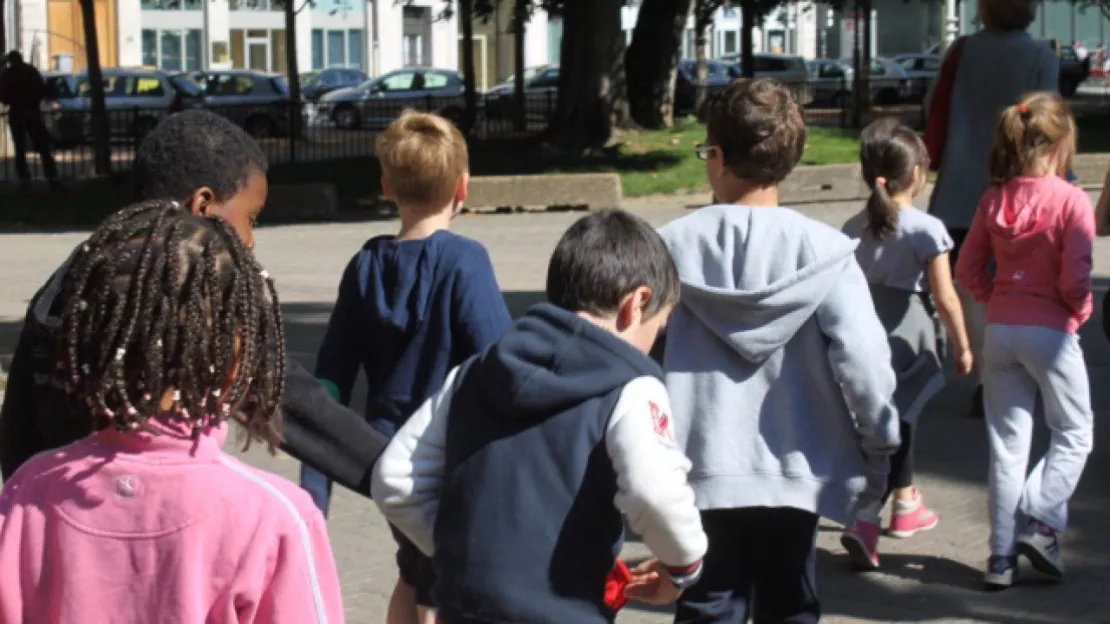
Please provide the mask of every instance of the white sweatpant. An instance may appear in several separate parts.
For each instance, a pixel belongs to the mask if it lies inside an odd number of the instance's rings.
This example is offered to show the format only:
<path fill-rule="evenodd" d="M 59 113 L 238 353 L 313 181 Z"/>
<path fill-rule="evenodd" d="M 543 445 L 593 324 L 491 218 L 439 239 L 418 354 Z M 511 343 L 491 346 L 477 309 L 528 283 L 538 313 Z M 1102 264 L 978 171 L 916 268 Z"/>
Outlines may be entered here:
<path fill-rule="evenodd" d="M 1014 555 L 1016 540 L 1027 519 L 1034 518 L 1063 534 L 1067 526 L 1067 504 L 1075 490 L 1093 444 L 1093 421 L 1087 372 L 1078 336 L 1042 327 L 990 324 L 985 329 L 983 378 L 986 418 L 990 448 L 989 497 L 991 528 L 990 545 L 992 555 Z M 1033 430 L 1033 416 L 1039 391 L 1043 398 L 1045 419 L 1051 435 L 1049 449 L 1032 470 L 1028 471 Z"/>

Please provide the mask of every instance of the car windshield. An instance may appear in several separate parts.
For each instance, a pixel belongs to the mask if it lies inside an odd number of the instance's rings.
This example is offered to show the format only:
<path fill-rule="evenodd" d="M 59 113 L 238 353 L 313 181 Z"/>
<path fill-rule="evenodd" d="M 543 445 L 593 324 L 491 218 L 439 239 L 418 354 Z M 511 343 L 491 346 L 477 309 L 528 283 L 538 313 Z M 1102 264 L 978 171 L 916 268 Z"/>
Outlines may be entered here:
<path fill-rule="evenodd" d="M 45 79 L 47 91 L 53 98 L 69 98 L 74 96 L 69 80 L 64 76 L 52 76 Z"/>
<path fill-rule="evenodd" d="M 299 74 L 299 82 L 303 85 L 309 83 L 321 74 L 317 71 L 312 72 L 307 72 Z"/>
<path fill-rule="evenodd" d="M 547 68 L 545 67 L 534 67 L 530 68 L 526 68 L 523 75 L 525 83 L 527 84 L 531 82 L 540 75 L 541 72 Z M 515 74 L 510 76 L 501 84 L 514 84 L 515 80 Z"/>
<path fill-rule="evenodd" d="M 287 81 L 284 76 L 277 76 L 273 78 L 273 82 L 276 88 L 282 95 L 287 96 L 289 95 L 289 89 Z"/>

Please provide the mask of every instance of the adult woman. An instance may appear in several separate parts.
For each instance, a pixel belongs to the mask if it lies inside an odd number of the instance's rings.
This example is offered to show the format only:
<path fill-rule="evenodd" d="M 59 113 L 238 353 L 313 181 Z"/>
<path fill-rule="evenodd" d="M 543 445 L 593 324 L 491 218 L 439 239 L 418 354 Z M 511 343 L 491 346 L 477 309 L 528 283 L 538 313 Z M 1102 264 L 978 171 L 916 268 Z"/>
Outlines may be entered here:
<path fill-rule="evenodd" d="M 951 258 L 954 264 L 969 229 L 979 201 L 989 182 L 987 162 L 999 113 L 1029 91 L 1058 91 L 1059 60 L 1050 47 L 1033 39 L 1026 31 L 1035 18 L 1037 4 L 1029 0 L 980 0 L 979 9 L 983 30 L 967 37 L 963 43 L 952 90 L 944 154 L 928 210 L 945 224 L 955 245 Z M 975 360 L 981 361 L 986 311 L 961 290 L 961 299 Z M 977 383 L 972 409 L 973 414 L 982 416 L 982 385 Z"/>

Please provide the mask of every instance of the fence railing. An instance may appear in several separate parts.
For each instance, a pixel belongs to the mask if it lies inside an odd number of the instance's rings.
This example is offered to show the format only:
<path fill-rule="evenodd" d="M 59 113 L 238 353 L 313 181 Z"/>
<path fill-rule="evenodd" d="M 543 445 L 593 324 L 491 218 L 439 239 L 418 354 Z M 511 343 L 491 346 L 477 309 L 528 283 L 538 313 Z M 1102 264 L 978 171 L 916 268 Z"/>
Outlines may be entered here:
<path fill-rule="evenodd" d="M 316 162 L 373 155 L 375 135 L 405 109 L 436 112 L 469 129 L 472 140 L 533 137 L 546 131 L 557 107 L 557 92 L 553 89 L 527 93 L 521 115 L 512 93 L 480 95 L 472 118 L 467 114 L 464 96 L 384 94 L 358 98 L 327 97 L 316 103 L 277 101 L 223 103 L 208 101 L 203 107 L 224 115 L 258 139 L 272 163 Z M 27 162 L 32 178 L 44 179 L 42 152 L 51 152 L 60 178 L 69 180 L 95 177 L 91 116 L 86 106 L 75 101 L 54 103 L 39 114 L 44 133 L 36 132 L 34 115 L 16 124 L 26 138 Z M 111 171 L 118 172 L 129 170 L 137 145 L 160 121 L 182 107 L 180 101 L 161 107 L 128 106 L 124 100 L 108 104 Z M 853 85 L 846 79 L 784 81 L 805 107 L 807 124 L 848 127 L 852 123 Z M 929 85 L 926 79 L 906 80 L 871 78 L 864 122 L 877 115 L 896 115 L 915 127 L 923 126 L 921 103 Z M 15 147 L 19 141 L 8 141 L 0 145 L 0 183 L 18 181 L 20 177 Z M 702 107 L 719 95 L 723 87 L 707 87 Z M 699 114 L 691 104 L 678 112 L 679 116 Z M 0 119 L 7 126 L 9 121 L 7 112 Z"/>

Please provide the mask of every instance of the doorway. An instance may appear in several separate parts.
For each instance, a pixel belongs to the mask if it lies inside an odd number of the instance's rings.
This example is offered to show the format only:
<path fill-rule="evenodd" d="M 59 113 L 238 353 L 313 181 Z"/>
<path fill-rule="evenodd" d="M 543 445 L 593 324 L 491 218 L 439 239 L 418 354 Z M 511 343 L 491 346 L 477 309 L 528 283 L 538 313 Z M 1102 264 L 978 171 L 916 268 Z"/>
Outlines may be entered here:
<path fill-rule="evenodd" d="M 269 32 L 263 29 L 261 30 L 246 30 L 246 37 L 247 59 L 247 67 L 252 70 L 265 72 L 269 71 L 270 47 Z"/>

